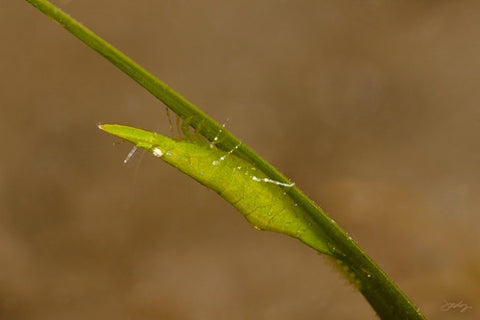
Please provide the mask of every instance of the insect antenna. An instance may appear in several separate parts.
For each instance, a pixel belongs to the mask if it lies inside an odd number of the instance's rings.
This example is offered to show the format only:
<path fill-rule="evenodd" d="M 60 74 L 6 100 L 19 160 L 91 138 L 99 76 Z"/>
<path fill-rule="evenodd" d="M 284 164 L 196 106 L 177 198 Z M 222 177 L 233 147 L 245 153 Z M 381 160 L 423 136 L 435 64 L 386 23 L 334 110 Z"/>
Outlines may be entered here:
<path fill-rule="evenodd" d="M 165 109 L 167 116 L 169 124 L 169 130 L 171 135 L 173 136 L 173 124 L 170 113 L 169 109 L 166 105 L 165 108 Z"/>
<path fill-rule="evenodd" d="M 224 127 L 225 129 L 226 123 L 223 123 L 222 125 L 222 129 L 220 129 L 216 136 L 212 139 L 209 145 L 210 148 L 212 148 L 219 142 L 220 136 L 223 132 Z M 228 119 L 227 120 L 228 122 Z"/>
<path fill-rule="evenodd" d="M 213 165 L 218 165 L 221 161 L 225 160 L 225 158 L 229 155 L 230 155 L 238 149 L 242 144 L 241 142 L 225 154 L 219 158 L 219 159 L 212 162 Z"/>
<path fill-rule="evenodd" d="M 137 149 L 137 146 L 136 145 L 132 147 L 132 148 L 123 161 L 124 164 L 128 164 L 126 163 L 132 158 L 135 153 Z"/>

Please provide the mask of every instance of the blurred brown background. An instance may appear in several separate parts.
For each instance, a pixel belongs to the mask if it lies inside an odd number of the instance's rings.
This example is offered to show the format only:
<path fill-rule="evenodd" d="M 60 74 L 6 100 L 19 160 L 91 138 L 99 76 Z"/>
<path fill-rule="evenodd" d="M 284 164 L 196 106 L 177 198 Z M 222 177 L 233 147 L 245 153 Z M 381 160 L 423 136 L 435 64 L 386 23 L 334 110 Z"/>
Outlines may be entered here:
<path fill-rule="evenodd" d="M 228 128 L 281 170 L 343 226 L 431 319 L 480 319 L 479 191 L 480 75 L 480 5 L 478 1 L 137 1 L 59 0 L 55 3 L 140 63 Z M 131 147 L 127 144 L 111 145 L 116 140 L 95 128 L 98 122 L 126 123 L 170 134 L 164 106 L 109 63 L 26 2 L 0 0 L 0 132 L 2 139 L 0 155 L 0 319 L 375 319 L 367 302 L 336 272 L 325 258 L 287 236 L 257 231 L 217 195 L 149 155 L 138 155 L 124 167 L 122 162 Z M 442 311 L 445 302 L 462 302 L 471 309 Z"/>

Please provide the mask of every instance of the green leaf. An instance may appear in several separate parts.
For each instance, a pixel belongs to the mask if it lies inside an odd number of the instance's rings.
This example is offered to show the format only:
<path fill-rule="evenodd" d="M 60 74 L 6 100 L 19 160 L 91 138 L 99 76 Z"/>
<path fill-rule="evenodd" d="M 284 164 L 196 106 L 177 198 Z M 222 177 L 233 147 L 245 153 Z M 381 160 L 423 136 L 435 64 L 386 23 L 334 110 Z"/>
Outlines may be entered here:
<path fill-rule="evenodd" d="M 286 190 L 293 187 L 293 183 L 286 183 L 272 180 L 258 168 L 242 159 L 237 157 L 234 153 L 235 148 L 228 152 L 218 149 L 212 144 L 202 144 L 195 141 L 183 140 L 176 141 L 156 133 L 128 126 L 105 124 L 98 127 L 103 130 L 133 143 L 137 146 L 145 149 L 169 164 L 216 192 L 244 215 L 248 222 L 258 229 L 282 233 L 289 235 L 300 240 L 311 247 L 322 253 L 335 256 L 329 246 L 329 239 L 318 224 L 300 207 L 287 195 Z"/>

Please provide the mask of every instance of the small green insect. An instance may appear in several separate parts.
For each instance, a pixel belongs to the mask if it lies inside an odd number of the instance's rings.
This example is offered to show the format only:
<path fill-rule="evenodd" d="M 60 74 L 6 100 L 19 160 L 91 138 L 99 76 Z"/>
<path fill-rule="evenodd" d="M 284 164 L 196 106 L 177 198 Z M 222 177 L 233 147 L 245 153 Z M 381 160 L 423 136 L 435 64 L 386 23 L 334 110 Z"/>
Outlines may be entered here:
<path fill-rule="evenodd" d="M 202 184 L 213 190 L 230 203 L 245 216 L 249 223 L 258 229 L 265 230 L 287 234 L 298 239 L 322 253 L 331 254 L 326 244 L 326 238 L 322 231 L 314 227 L 314 221 L 298 207 L 294 201 L 286 194 L 285 189 L 293 187 L 294 183 L 285 183 L 277 181 L 271 179 L 260 170 L 249 163 L 233 154 L 239 146 L 228 152 L 219 149 L 212 143 L 205 143 L 189 140 L 174 140 L 156 133 L 128 126 L 112 124 L 103 124 L 98 127 L 109 133 L 127 140 L 144 149 L 193 178 Z"/>

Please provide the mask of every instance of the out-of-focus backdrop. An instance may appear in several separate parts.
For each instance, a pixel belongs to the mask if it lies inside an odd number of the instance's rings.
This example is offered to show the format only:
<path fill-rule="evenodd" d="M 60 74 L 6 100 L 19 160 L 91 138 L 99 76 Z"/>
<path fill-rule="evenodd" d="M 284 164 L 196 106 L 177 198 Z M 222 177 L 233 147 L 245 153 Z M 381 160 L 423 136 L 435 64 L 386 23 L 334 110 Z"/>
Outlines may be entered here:
<path fill-rule="evenodd" d="M 159 77 L 230 130 L 289 177 L 356 239 L 430 319 L 480 319 L 479 189 L 480 143 L 480 4 L 476 1 L 190 1 L 60 0 L 54 2 Z M 0 318 L 11 319 L 375 319 L 374 313 L 364 299 L 322 256 L 288 236 L 253 230 L 232 207 L 215 194 L 150 155 L 139 153 L 125 166 L 122 162 L 131 147 L 97 130 L 97 122 L 126 123 L 172 135 L 164 106 L 112 65 L 24 1 L 0 1 Z"/>

